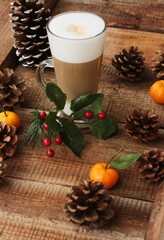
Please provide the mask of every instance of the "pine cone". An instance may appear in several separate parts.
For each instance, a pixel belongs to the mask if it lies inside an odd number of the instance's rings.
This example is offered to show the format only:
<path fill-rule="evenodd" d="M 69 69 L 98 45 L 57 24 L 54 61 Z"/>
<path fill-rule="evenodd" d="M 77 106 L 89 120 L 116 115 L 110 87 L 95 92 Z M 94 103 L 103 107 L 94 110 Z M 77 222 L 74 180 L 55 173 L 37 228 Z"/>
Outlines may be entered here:
<path fill-rule="evenodd" d="M 12 69 L 6 68 L 5 68 L 3 74 L 0 70 L 0 108 L 2 109 L 3 107 L 10 108 L 19 103 L 23 102 L 24 100 L 23 91 L 27 90 L 26 89 L 25 80 L 22 78 L 16 75 Z"/>
<path fill-rule="evenodd" d="M 65 207 L 66 214 L 67 218 L 71 220 L 73 222 L 80 225 L 89 225 L 94 227 L 98 227 L 102 226 L 110 221 L 110 220 L 114 215 L 114 211 L 111 207 L 111 203 L 112 199 L 107 189 L 105 188 L 103 184 L 99 182 L 95 182 L 87 181 L 85 179 L 84 183 L 79 186 L 75 186 L 72 188 L 72 192 L 68 195 L 68 202 Z"/>
<path fill-rule="evenodd" d="M 43 3 L 40 3 L 39 0 L 20 0 L 17 2 L 11 3 L 11 10 L 10 14 L 12 23 L 13 32 L 14 32 L 13 36 L 15 40 L 16 55 L 19 57 L 19 61 L 21 62 L 23 66 L 27 67 L 28 66 L 35 66 L 39 64 L 43 60 L 51 56 L 50 51 L 48 39 L 46 29 L 46 25 L 50 17 L 50 9 L 45 9 Z"/>
<path fill-rule="evenodd" d="M 142 80 L 141 77 L 145 69 L 143 54 L 142 52 L 138 51 L 138 48 L 136 47 L 131 46 L 129 49 L 130 50 L 123 49 L 118 53 L 120 54 L 116 54 L 112 60 L 112 64 L 115 69 L 116 69 L 120 76 L 122 80 L 136 81 L 140 81 Z"/>
<path fill-rule="evenodd" d="M 1 182 L 2 178 L 4 178 L 6 173 L 7 165 L 3 159 L 3 158 L 0 157 L 0 180 Z"/>
<path fill-rule="evenodd" d="M 139 161 L 138 170 L 142 176 L 141 178 L 145 178 L 149 183 L 152 182 L 157 182 L 163 179 L 164 177 L 164 151 L 160 151 L 159 149 L 155 148 L 152 149 L 144 151 L 143 155 L 139 158 L 138 163 Z"/>
<path fill-rule="evenodd" d="M 129 136 L 133 137 L 135 139 L 139 142 L 142 143 L 146 143 L 157 138 L 159 134 L 158 133 L 160 122 L 156 119 L 158 119 L 158 116 L 154 114 L 149 110 L 146 111 L 146 110 L 141 109 L 137 110 L 135 109 L 132 114 L 133 115 L 128 116 L 125 120 L 126 121 L 125 130 Z"/>
<path fill-rule="evenodd" d="M 9 126 L 5 123 L 4 122 L 0 122 L 0 156 L 3 160 L 4 159 L 7 157 L 12 157 L 14 155 L 16 148 L 16 144 L 18 140 L 18 136 L 16 134 L 16 130 L 15 126 Z"/>
<path fill-rule="evenodd" d="M 153 62 L 152 71 L 157 75 L 155 76 L 159 79 L 164 79 L 164 50 L 160 50 L 156 52 L 157 55 L 156 56 L 153 60 Z"/>

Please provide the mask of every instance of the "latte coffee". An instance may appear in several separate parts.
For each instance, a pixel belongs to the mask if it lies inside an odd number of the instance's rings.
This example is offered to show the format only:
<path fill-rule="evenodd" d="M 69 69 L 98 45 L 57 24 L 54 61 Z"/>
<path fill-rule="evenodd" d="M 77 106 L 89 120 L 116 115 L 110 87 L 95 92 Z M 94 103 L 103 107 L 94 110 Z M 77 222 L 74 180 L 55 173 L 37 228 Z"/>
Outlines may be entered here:
<path fill-rule="evenodd" d="M 49 21 L 47 25 L 47 29 L 51 52 L 55 71 L 56 79 L 58 85 L 61 89 L 67 96 L 67 103 L 64 110 L 68 115 L 69 109 L 70 101 L 76 97 L 82 94 L 91 93 L 96 93 L 98 88 L 99 79 L 101 63 L 104 45 L 105 36 L 105 32 L 106 26 L 104 20 L 98 16 L 92 13 L 86 12 L 67 12 L 55 16 Z"/>
<path fill-rule="evenodd" d="M 73 63 L 63 62 L 53 57 L 53 61 L 56 71 L 56 77 L 58 86 L 62 89 L 63 92 L 67 94 L 67 99 L 69 102 L 73 99 L 81 95 L 81 94 L 92 93 L 96 93 L 98 88 L 100 69 L 101 65 L 102 55 L 97 58 L 89 62 L 83 63 Z"/>

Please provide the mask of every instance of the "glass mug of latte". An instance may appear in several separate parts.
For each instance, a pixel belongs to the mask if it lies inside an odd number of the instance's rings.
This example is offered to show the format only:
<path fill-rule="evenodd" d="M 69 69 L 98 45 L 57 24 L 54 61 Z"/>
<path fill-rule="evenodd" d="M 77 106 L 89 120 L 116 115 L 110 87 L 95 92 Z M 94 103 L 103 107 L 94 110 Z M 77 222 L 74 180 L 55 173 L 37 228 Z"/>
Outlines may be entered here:
<path fill-rule="evenodd" d="M 105 34 L 106 24 L 102 18 L 92 13 L 86 12 L 67 12 L 55 16 L 51 18 L 47 25 L 47 30 L 51 53 L 52 53 L 52 60 L 48 59 L 40 63 L 37 69 L 37 81 L 45 88 L 46 82 L 43 76 L 43 71 L 45 67 L 54 67 L 55 71 L 56 79 L 57 84 L 66 95 L 67 97 L 66 103 L 65 107 L 63 111 L 68 115 L 71 113 L 70 108 L 71 100 L 83 94 L 91 94 L 97 92 L 99 80 L 101 64 L 104 46 L 105 38 Z"/>

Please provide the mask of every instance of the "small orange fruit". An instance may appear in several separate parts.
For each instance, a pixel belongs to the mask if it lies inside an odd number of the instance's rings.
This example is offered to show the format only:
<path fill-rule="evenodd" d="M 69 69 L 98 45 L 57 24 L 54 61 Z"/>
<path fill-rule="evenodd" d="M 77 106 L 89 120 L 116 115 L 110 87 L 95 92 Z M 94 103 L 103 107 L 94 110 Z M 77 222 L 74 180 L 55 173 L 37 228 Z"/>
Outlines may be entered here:
<path fill-rule="evenodd" d="M 150 94 L 154 101 L 160 104 L 164 104 L 164 80 L 160 80 L 156 81 L 151 87 L 150 90 Z"/>
<path fill-rule="evenodd" d="M 118 170 L 109 167 L 111 166 L 109 164 L 107 169 L 105 169 L 105 166 L 108 164 L 103 162 L 104 163 L 98 163 L 93 166 L 90 172 L 90 180 L 96 182 L 101 182 L 106 188 L 110 188 L 114 186 L 117 182 L 119 178 L 119 174 Z"/>
<path fill-rule="evenodd" d="M 11 111 L 4 111 L 6 112 L 1 112 L 0 115 L 0 121 L 2 121 L 6 123 L 6 124 L 10 126 L 12 125 L 16 127 L 17 130 L 20 126 L 20 117 L 15 113 Z"/>

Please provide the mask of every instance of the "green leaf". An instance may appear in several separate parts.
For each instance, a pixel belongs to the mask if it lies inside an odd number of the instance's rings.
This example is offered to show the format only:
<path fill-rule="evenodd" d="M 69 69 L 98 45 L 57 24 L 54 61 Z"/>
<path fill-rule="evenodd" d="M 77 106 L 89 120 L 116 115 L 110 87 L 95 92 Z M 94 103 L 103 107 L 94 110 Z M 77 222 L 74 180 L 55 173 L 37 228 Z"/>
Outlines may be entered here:
<path fill-rule="evenodd" d="M 58 110 L 62 110 L 64 108 L 66 100 L 66 94 L 64 94 L 58 86 L 54 83 L 48 83 L 46 86 L 46 94 L 49 99 L 53 102 L 54 102 Z"/>
<path fill-rule="evenodd" d="M 94 114 L 96 114 L 101 111 L 102 107 L 103 99 L 103 94 L 86 94 L 79 96 L 79 97 L 72 100 L 71 103 L 71 107 L 70 107 L 73 112 L 74 112 L 74 116 L 78 118 L 78 117 L 82 117 L 85 111 L 91 110 Z"/>
<path fill-rule="evenodd" d="M 123 170 L 131 166 L 134 162 L 138 160 L 138 158 L 144 153 L 138 152 L 140 153 L 125 154 L 127 155 L 122 156 L 116 160 L 111 163 L 110 168 L 114 168 L 118 170 Z"/>
<path fill-rule="evenodd" d="M 60 133 L 62 137 L 63 141 L 76 155 L 80 157 L 84 146 L 84 137 L 82 133 L 78 127 L 73 123 L 68 120 L 70 119 L 66 119 L 62 118 L 63 119 L 60 119 L 61 124 L 63 125 L 63 129 L 64 131 Z"/>
<path fill-rule="evenodd" d="M 102 119 L 98 119 L 90 125 L 90 127 L 91 133 L 103 139 L 107 139 L 108 138 L 112 135 L 118 130 L 118 126 L 117 122 L 113 119 L 107 116 L 105 117 L 107 118 Z"/>
<path fill-rule="evenodd" d="M 56 120 L 57 111 L 50 111 L 46 118 L 46 122 L 51 131 L 60 133 L 62 131 L 62 127 L 61 126 Z"/>

